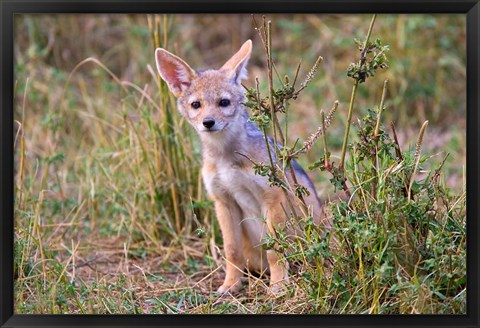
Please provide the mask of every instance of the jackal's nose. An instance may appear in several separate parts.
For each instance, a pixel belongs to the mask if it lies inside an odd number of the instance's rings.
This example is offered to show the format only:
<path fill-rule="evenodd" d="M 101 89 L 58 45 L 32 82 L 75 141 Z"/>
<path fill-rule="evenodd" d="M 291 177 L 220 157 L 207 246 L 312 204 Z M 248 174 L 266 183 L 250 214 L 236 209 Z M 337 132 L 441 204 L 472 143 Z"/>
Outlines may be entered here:
<path fill-rule="evenodd" d="M 208 129 L 212 128 L 214 126 L 215 122 L 215 120 L 211 118 L 205 118 L 202 123 L 203 123 L 204 126 Z"/>

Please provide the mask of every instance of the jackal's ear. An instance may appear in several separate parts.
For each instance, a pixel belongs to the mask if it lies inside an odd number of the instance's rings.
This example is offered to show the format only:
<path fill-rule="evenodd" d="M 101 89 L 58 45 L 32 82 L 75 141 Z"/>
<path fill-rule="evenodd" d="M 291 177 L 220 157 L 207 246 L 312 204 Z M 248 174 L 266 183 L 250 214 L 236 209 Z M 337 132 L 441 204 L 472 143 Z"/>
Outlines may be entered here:
<path fill-rule="evenodd" d="M 175 96 L 179 96 L 184 90 L 190 86 L 192 80 L 196 77 L 196 73 L 184 60 L 161 48 L 157 48 L 155 52 L 156 64 L 159 73 L 163 80 L 165 80 L 170 90 Z"/>
<path fill-rule="evenodd" d="M 222 66 L 220 70 L 227 72 L 236 83 L 240 83 L 244 79 L 247 77 L 247 73 L 246 66 L 251 54 L 252 50 L 252 40 L 247 40 L 242 46 L 239 51 L 235 54 Z"/>

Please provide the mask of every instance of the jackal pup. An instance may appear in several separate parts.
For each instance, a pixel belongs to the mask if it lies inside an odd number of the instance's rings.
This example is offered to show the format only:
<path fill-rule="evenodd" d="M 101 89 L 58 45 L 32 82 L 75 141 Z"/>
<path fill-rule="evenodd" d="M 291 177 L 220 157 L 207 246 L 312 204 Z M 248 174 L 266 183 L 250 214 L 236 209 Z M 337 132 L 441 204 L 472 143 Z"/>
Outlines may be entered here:
<path fill-rule="evenodd" d="M 244 268 L 258 272 L 270 272 L 270 288 L 275 292 L 288 278 L 288 269 L 274 250 L 264 250 L 261 246 L 262 240 L 266 233 L 275 234 L 276 227 L 285 225 L 288 208 L 284 193 L 277 187 L 270 187 L 267 178 L 255 174 L 251 162 L 245 156 L 256 162 L 269 163 L 268 151 L 263 134 L 255 124 L 248 121 L 249 116 L 244 106 L 245 98 L 241 80 L 247 77 L 246 66 L 252 51 L 252 43 L 249 39 L 219 70 L 211 69 L 199 72 L 195 71 L 182 59 L 161 48 L 156 49 L 155 55 L 157 68 L 161 77 L 166 81 L 170 90 L 177 98 L 179 110 L 197 132 L 201 140 L 203 161 L 202 170 L 203 179 L 209 196 L 214 202 L 216 214 L 222 231 L 226 261 L 226 278 L 216 293 L 237 292 L 240 288 Z M 321 213 L 321 207 L 312 183 L 299 165 L 294 161 L 293 166 L 298 182 L 309 189 L 310 195 L 304 199 L 318 224 Z M 273 147 L 270 139 L 271 152 L 274 157 Z M 266 225 L 262 218 L 266 218 Z"/>

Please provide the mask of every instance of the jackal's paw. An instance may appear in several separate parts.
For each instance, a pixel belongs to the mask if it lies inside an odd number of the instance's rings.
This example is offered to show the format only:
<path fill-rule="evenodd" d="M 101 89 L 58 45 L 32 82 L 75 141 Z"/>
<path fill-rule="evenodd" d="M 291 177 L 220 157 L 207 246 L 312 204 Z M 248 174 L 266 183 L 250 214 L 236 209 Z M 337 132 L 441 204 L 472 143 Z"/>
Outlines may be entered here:
<path fill-rule="evenodd" d="M 270 285 L 269 289 L 269 293 L 274 296 L 279 296 L 284 294 L 287 290 L 287 282 L 285 281 L 280 281 Z"/>
<path fill-rule="evenodd" d="M 234 294 L 232 293 L 236 293 L 240 290 L 241 286 L 241 282 L 239 281 L 238 281 L 235 283 L 230 285 L 225 283 L 218 288 L 216 292 L 217 295 L 223 295 L 229 293 Z"/>

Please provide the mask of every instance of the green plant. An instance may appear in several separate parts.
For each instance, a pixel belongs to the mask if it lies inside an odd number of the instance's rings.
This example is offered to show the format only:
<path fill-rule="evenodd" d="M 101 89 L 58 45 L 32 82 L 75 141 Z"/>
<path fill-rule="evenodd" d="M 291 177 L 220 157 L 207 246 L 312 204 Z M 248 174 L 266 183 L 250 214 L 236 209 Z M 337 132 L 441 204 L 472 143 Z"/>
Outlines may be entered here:
<path fill-rule="evenodd" d="M 370 110 L 357 125 L 357 138 L 349 144 L 349 133 L 356 92 L 359 85 L 374 75 L 377 69 L 386 67 L 388 46 L 377 39 L 372 44 L 369 40 L 375 19 L 374 15 L 365 42 L 356 42 L 361 53 L 359 62 L 350 65 L 347 75 L 354 79 L 340 164 L 337 168 L 330 160 L 325 133 L 338 103 L 334 107 L 326 119 L 321 111 L 321 126 L 301 148 L 289 147 L 276 117 L 277 113 L 285 113 L 290 99 L 297 97 L 302 89 L 295 90 L 296 75 L 291 87 L 286 76 L 278 89 L 273 89 L 270 40 L 270 22 L 263 22 L 264 40 L 267 56 L 269 97 L 261 98 L 257 79 L 256 88 L 248 90 L 248 105 L 253 111 L 252 119 L 262 128 L 268 145 L 267 130 L 271 125 L 274 135 L 281 138 L 283 145 L 275 148 L 275 162 L 270 155 L 270 163 L 254 163 L 257 174 L 268 176 L 272 186 L 278 186 L 302 199 L 303 189 L 297 185 L 290 187 L 284 180 L 290 166 L 291 159 L 307 150 L 323 133 L 324 155 L 311 168 L 319 168 L 332 174 L 331 182 L 335 188 L 345 192 L 346 198 L 329 205 L 334 225 L 332 231 L 325 231 L 314 224 L 310 216 L 298 216 L 289 220 L 286 228 L 278 228 L 275 235 L 268 235 L 264 242 L 264 247 L 275 250 L 297 266 L 295 284 L 301 287 L 313 305 L 314 311 L 322 313 L 453 313 L 465 311 L 459 297 L 465 293 L 465 195 L 450 195 L 448 190 L 439 183 L 440 170 L 444 162 L 434 171 L 430 171 L 426 177 L 418 178 L 419 171 L 428 159 L 421 156 L 421 147 L 428 122 L 422 124 L 415 149 L 401 152 L 393 126 L 394 140 L 381 126 L 381 115 L 385 108 L 387 81 L 384 82 L 380 105 Z M 448 270 L 441 270 L 432 263 L 448 263 Z M 318 66 L 318 60 L 307 79 L 311 81 Z M 302 231 L 290 237 L 287 231 Z M 343 160 L 349 148 L 349 161 Z"/>

